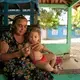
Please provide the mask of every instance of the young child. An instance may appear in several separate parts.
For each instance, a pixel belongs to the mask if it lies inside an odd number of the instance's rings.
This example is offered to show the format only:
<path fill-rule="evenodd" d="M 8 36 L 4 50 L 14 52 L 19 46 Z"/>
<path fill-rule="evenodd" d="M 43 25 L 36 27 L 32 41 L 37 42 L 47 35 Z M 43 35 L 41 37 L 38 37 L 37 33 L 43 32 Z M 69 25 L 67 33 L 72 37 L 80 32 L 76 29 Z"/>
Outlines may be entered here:
<path fill-rule="evenodd" d="M 33 28 L 30 33 L 29 36 L 29 40 L 28 38 L 29 42 L 30 43 L 26 43 L 25 46 L 25 47 L 29 46 L 31 50 L 31 51 L 30 55 L 29 55 L 31 59 L 36 66 L 37 67 L 44 70 L 55 73 L 59 73 L 58 72 L 57 66 L 55 66 L 56 60 L 56 55 L 54 54 L 50 51 L 43 45 L 40 43 L 40 38 L 41 34 L 40 29 L 36 28 Z M 35 45 L 38 44 L 39 44 L 41 48 L 40 50 L 34 49 L 32 48 L 34 44 Z M 45 53 L 46 53 L 46 54 L 45 55 Z M 48 53 L 48 54 L 47 55 L 47 53 Z"/>

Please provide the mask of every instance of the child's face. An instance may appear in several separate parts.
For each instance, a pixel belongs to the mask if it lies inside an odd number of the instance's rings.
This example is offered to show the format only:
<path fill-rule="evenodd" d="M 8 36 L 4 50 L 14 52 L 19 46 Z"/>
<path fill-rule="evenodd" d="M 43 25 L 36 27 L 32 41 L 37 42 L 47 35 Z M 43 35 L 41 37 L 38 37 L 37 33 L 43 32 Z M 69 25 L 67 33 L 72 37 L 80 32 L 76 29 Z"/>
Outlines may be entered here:
<path fill-rule="evenodd" d="M 39 32 L 31 32 L 29 36 L 29 42 L 33 44 L 38 43 L 40 38 L 39 34 L 37 33 Z"/>

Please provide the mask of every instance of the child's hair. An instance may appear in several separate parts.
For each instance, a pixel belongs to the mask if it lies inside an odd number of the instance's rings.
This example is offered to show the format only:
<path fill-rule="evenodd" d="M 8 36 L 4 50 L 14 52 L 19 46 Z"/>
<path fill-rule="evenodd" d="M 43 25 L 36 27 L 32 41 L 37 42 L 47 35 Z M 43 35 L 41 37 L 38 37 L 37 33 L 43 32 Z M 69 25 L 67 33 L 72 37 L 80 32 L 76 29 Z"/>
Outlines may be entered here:
<path fill-rule="evenodd" d="M 32 28 L 31 32 L 38 32 L 38 33 L 41 37 L 41 33 L 40 29 L 35 27 L 36 28 Z"/>
<path fill-rule="evenodd" d="M 41 40 L 41 34 L 40 27 L 36 26 L 38 25 L 35 25 L 31 26 L 31 31 L 30 29 L 29 36 L 31 32 L 37 32 L 39 34 L 40 38 L 39 43 Z"/>

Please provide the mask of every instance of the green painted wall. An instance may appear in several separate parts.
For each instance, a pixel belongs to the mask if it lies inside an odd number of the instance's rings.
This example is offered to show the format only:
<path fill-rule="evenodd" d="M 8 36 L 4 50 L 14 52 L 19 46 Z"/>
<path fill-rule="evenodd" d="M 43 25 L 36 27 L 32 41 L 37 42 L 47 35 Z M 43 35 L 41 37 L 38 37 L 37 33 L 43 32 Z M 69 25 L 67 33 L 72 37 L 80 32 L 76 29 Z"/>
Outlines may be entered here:
<path fill-rule="evenodd" d="M 0 74 L 0 80 L 7 80 L 7 79 L 4 75 Z"/>
<path fill-rule="evenodd" d="M 46 47 L 50 50 L 55 54 L 59 54 L 60 55 L 66 53 L 70 53 L 70 45 L 68 44 L 46 44 Z"/>
<path fill-rule="evenodd" d="M 80 74 L 64 74 L 60 75 L 56 74 L 57 75 L 53 74 L 54 80 L 80 80 Z"/>

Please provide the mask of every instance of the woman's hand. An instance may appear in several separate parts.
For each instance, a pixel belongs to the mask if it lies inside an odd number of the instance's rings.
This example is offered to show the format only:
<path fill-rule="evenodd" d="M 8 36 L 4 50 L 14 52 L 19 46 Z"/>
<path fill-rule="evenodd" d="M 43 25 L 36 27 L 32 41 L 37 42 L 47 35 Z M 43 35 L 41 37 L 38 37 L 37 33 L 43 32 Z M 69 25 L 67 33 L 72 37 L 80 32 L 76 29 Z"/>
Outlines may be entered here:
<path fill-rule="evenodd" d="M 22 55 L 26 57 L 29 55 L 30 55 L 30 47 L 25 47 L 21 49 L 21 55 Z"/>

